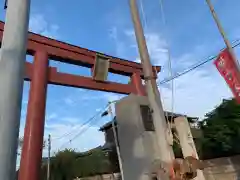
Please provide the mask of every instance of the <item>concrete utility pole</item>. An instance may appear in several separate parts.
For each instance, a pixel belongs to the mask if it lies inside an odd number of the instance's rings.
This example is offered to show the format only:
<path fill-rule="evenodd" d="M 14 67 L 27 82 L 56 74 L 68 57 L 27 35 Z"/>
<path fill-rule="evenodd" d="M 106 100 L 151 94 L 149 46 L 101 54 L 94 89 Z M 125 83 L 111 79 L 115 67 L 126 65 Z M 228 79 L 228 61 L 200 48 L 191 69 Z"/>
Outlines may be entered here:
<path fill-rule="evenodd" d="M 168 140 L 169 138 L 168 130 L 161 101 L 159 92 L 156 83 L 156 79 L 153 75 L 152 66 L 150 60 L 149 54 L 147 48 L 146 41 L 144 35 L 142 26 L 140 21 L 139 14 L 136 2 L 136 0 L 129 0 L 130 2 L 131 13 L 135 31 L 140 57 L 144 73 L 145 80 L 147 93 L 151 109 L 152 109 L 153 119 L 156 131 L 156 135 L 158 142 L 161 157 L 160 158 L 162 162 L 162 166 L 165 171 L 161 170 L 160 177 L 158 178 L 162 180 L 166 180 L 170 179 L 169 176 L 171 172 L 170 171 L 173 159 L 172 154 L 172 148 Z"/>
<path fill-rule="evenodd" d="M 187 156 L 192 156 L 196 158 L 197 159 L 199 159 L 198 155 L 193 138 L 189 124 L 189 123 L 186 117 L 178 117 L 174 119 L 175 125 L 179 139 L 182 151 L 184 158 L 189 157 Z M 205 178 L 203 173 L 201 170 L 197 170 L 197 178 L 196 176 L 195 180 L 205 180 Z"/>
<path fill-rule="evenodd" d="M 225 43 L 227 48 L 231 54 L 235 62 L 236 66 L 240 72 L 240 68 L 239 63 L 233 50 L 232 46 L 225 33 L 223 28 L 217 15 L 211 2 L 211 0 L 206 0 L 206 2 L 210 10 L 215 22 L 222 37 Z"/>
<path fill-rule="evenodd" d="M 0 93 L 1 91 L 0 100 L 0 140 L 1 144 L 0 149 L 0 180 L 11 180 L 15 179 L 16 169 L 16 161 L 18 141 L 21 108 L 23 85 L 24 70 L 26 54 L 27 36 L 29 20 L 30 0 L 8 0 L 8 7 L 6 13 L 6 17 L 3 35 L 0 58 Z"/>
<path fill-rule="evenodd" d="M 111 116 L 111 119 L 113 132 L 115 144 L 116 149 L 118 158 L 119 165 L 121 176 L 121 180 L 124 180 L 124 176 L 122 163 L 122 159 L 121 157 L 119 145 L 118 138 L 116 130 L 115 122 L 114 121 L 114 117 L 111 106 L 112 104 L 112 102 L 109 102 L 109 110 L 108 110 Z"/>
<path fill-rule="evenodd" d="M 47 180 L 50 180 L 50 165 L 51 151 L 51 136 L 49 133 L 48 140 L 48 160 L 47 173 Z"/>

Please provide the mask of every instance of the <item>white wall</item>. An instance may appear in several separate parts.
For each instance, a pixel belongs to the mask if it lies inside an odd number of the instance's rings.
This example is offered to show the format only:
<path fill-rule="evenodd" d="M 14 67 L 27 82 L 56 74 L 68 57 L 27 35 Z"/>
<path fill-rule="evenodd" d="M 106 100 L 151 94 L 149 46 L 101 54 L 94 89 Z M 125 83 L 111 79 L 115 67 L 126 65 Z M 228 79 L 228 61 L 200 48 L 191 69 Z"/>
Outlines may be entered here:
<path fill-rule="evenodd" d="M 118 132 L 120 148 L 120 151 L 123 163 L 124 180 L 150 180 L 151 168 L 152 164 L 155 160 L 159 159 L 159 154 L 157 146 L 157 140 L 156 142 L 155 132 L 145 131 L 144 128 L 140 111 L 140 104 L 144 105 L 148 105 L 148 101 L 146 97 L 142 97 L 133 95 L 129 95 L 129 96 L 122 99 L 116 103 L 115 112 L 116 110 L 116 117 L 118 125 Z"/>

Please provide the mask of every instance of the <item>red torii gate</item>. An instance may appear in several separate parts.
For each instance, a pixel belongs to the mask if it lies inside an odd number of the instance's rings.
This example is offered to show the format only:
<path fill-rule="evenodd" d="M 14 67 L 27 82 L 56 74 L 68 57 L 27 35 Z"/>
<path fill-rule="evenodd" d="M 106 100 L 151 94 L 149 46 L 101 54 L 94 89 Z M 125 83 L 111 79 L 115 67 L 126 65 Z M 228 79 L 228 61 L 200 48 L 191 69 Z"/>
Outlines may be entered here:
<path fill-rule="evenodd" d="M 49 67 L 49 59 L 90 68 L 94 67 L 95 60 L 97 52 L 75 46 L 36 34 L 29 32 L 28 37 L 27 54 L 34 56 L 34 64 L 26 62 L 25 73 L 25 80 L 31 81 L 29 99 L 27 110 L 26 124 L 24 132 L 24 142 L 22 151 L 19 175 L 19 180 L 39 180 L 42 155 L 42 148 L 44 132 L 46 99 L 47 89 L 47 84 L 52 84 L 80 88 L 125 94 L 129 94 L 132 93 L 142 95 L 146 95 L 144 87 L 142 83 L 143 73 L 141 64 L 109 56 L 110 61 L 109 72 L 122 75 L 130 76 L 132 81 L 128 84 L 123 84 L 109 81 L 101 82 L 93 80 L 93 78 L 59 72 L 58 72 L 56 67 Z M 0 22 L 0 40 L 2 40 L 4 26 L 4 22 Z M 161 68 L 158 66 L 153 68 L 153 72 L 156 77 Z"/>

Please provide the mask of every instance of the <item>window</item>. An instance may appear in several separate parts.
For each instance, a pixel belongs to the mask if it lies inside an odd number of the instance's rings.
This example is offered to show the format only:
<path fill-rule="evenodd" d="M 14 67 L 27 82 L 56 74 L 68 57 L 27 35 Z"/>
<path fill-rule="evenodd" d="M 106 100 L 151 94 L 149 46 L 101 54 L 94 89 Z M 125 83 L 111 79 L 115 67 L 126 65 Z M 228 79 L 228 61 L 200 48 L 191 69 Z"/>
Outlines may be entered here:
<path fill-rule="evenodd" d="M 144 105 L 140 105 L 140 109 L 142 117 L 144 127 L 146 131 L 155 131 L 154 125 L 153 122 L 152 114 L 150 109 L 149 106 Z"/>

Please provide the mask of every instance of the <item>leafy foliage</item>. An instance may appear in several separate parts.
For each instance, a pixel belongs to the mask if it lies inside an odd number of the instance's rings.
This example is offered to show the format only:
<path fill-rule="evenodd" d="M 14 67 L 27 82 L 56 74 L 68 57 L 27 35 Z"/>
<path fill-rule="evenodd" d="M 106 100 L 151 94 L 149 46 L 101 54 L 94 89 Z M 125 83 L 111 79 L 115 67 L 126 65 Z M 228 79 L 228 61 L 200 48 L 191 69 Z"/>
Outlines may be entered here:
<path fill-rule="evenodd" d="M 63 151 L 59 151 L 55 156 L 51 158 L 51 180 L 71 180 L 77 177 L 85 177 L 112 172 L 111 168 L 111 164 L 108 157 L 106 153 L 101 150 L 101 148 L 96 148 L 90 152 L 84 153 L 80 153 L 70 149 L 67 149 Z M 43 164 L 42 171 L 42 179 L 46 180 L 46 170 L 47 166 Z"/>
<path fill-rule="evenodd" d="M 215 158 L 219 157 L 235 155 L 240 153 L 240 105 L 236 104 L 235 100 L 224 100 L 221 105 L 217 107 L 212 111 L 206 114 L 206 118 L 198 124 L 202 130 L 203 136 L 196 142 L 196 146 L 202 159 Z M 107 153 L 103 151 L 101 147 L 100 147 L 85 153 L 80 153 L 70 149 L 67 149 L 63 151 L 59 151 L 55 156 L 51 158 L 51 180 L 71 180 L 77 177 L 84 177 L 119 171 L 119 170 L 116 152 L 114 149 L 110 152 Z M 174 151 L 177 158 L 182 156 L 181 150 L 178 144 L 174 143 Z M 46 178 L 46 172 L 47 168 L 46 164 L 43 164 L 42 169 L 42 179 L 45 180 Z"/>
<path fill-rule="evenodd" d="M 224 157 L 240 154 L 240 142 L 239 144 L 240 138 L 240 105 L 237 104 L 233 98 L 229 100 L 225 100 L 217 107 L 212 111 L 206 114 L 205 117 L 206 117 L 203 121 L 199 122 L 199 126 L 201 131 L 202 131 L 202 135 L 200 139 L 195 139 L 195 143 L 199 156 L 203 159 L 209 159 L 213 158 Z M 173 148 L 176 157 L 182 157 L 181 150 L 180 146 L 176 143 L 174 143 Z"/>
<path fill-rule="evenodd" d="M 203 158 L 215 158 L 219 157 L 235 155 L 240 153 L 240 142 L 239 144 L 240 136 L 240 105 L 237 104 L 234 99 L 229 100 L 223 100 L 222 104 L 212 111 L 206 115 L 206 119 L 199 123 L 202 130 L 204 136 L 201 140 L 202 146 L 202 150 L 201 155 L 202 153 Z"/>

